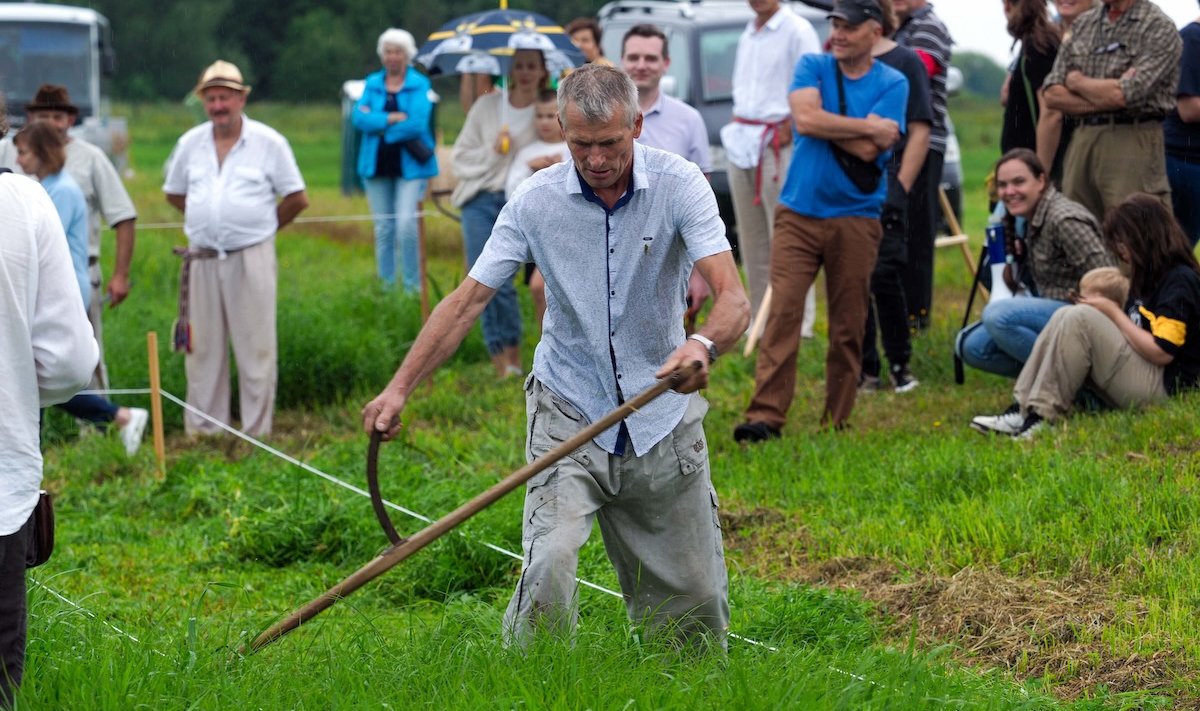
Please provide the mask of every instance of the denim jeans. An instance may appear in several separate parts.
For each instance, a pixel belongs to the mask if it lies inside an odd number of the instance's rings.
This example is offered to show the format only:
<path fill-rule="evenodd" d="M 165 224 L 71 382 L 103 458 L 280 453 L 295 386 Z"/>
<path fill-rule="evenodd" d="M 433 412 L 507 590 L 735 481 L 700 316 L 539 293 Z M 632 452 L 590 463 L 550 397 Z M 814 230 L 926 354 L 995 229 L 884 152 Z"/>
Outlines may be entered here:
<path fill-rule="evenodd" d="M 968 326 L 960 337 L 957 349 L 965 363 L 983 371 L 1014 378 L 1020 373 L 1033 348 L 1036 339 L 1056 311 L 1069 304 L 1063 301 L 1032 297 L 1014 297 L 991 302 L 984 309 L 980 326 Z"/>
<path fill-rule="evenodd" d="M 417 219 L 418 204 L 426 189 L 427 179 L 383 178 L 365 178 L 365 190 L 374 220 L 375 248 L 378 275 L 383 282 L 390 286 L 396 283 L 397 262 L 400 266 L 403 287 L 406 292 L 415 293 L 420 289 L 419 255 Z"/>
<path fill-rule="evenodd" d="M 98 395 L 90 395 L 80 394 L 57 406 L 74 417 L 104 427 L 115 419 L 119 408 L 116 404 Z"/>
<path fill-rule="evenodd" d="M 1166 158 L 1167 174 L 1172 193 L 1172 203 L 1175 216 L 1182 226 L 1193 247 L 1200 241 L 1200 163 L 1191 163 L 1168 154 Z"/>
<path fill-rule="evenodd" d="M 482 313 L 481 320 L 484 340 L 490 355 L 497 355 L 507 347 L 516 346 L 520 343 L 522 325 L 516 290 L 511 279 L 502 284 Z M 462 227 L 468 271 L 482 253 L 505 201 L 504 192 L 482 192 L 463 205 L 461 213 Z"/>

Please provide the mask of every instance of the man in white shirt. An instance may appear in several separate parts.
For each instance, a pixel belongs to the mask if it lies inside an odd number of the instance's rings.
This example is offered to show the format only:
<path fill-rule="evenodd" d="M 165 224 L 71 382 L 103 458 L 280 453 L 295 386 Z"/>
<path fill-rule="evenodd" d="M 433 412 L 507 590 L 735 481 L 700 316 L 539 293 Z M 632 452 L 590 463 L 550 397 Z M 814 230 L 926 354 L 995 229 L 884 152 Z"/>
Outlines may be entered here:
<path fill-rule="evenodd" d="M 101 353 L 91 387 L 107 390 L 109 383 L 103 355 L 102 313 L 104 300 L 101 291 L 103 280 L 100 263 L 101 243 L 101 217 L 114 230 L 116 245 L 114 268 L 104 291 L 110 308 L 114 308 L 126 298 L 130 289 L 129 273 L 134 249 L 136 209 L 113 164 L 99 147 L 67 134 L 75 123 L 80 109 L 73 104 L 66 87 L 44 83 L 25 109 L 28 122 L 48 122 L 67 139 L 66 170 L 83 191 L 88 207 L 88 268 L 91 292 L 88 314 Z M 0 166 L 23 174 L 17 163 L 15 147 L 9 139 L 0 143 Z"/>
<path fill-rule="evenodd" d="M 769 283 L 770 250 L 774 213 L 791 158 L 793 133 L 788 96 L 796 65 L 801 55 L 821 52 L 820 40 L 812 25 L 776 0 L 747 0 L 756 17 L 747 24 L 737 46 L 733 74 L 733 121 L 721 130 L 721 139 L 729 161 L 728 175 L 737 228 L 739 251 L 746 274 L 753 315 L 757 314 Z M 811 337 L 815 315 L 815 289 L 809 289 L 801 330 L 802 336 Z"/>
<path fill-rule="evenodd" d="M 186 351 L 187 403 L 223 423 L 230 423 L 230 388 L 228 380 L 228 347 L 232 345 L 238 368 L 240 413 L 244 431 L 255 436 L 271 431 L 277 376 L 276 303 L 277 268 L 274 245 L 274 234 L 293 220 L 308 204 L 304 182 L 286 138 L 242 113 L 250 87 L 244 84 L 240 71 L 233 64 L 219 60 L 205 70 L 195 90 L 210 120 L 184 133 L 174 149 L 163 188 L 167 201 L 183 213 L 188 241 L 181 281 L 180 317 L 174 340 L 175 349 Z M 184 415 L 188 434 L 215 434 L 219 427 L 190 411 Z"/>
<path fill-rule="evenodd" d="M 4 235 L 4 249 L 0 249 L 0 360 L 0 470 L 0 664 L 0 707 L 8 708 L 23 675 L 26 634 L 25 567 L 32 532 L 31 515 L 38 500 L 42 474 L 42 459 L 39 446 L 39 408 L 67 400 L 87 385 L 99 355 L 79 293 L 61 222 L 47 194 L 34 180 L 10 174 L 0 175 L 0 235 Z M 7 128 L 4 107 L 0 101 L 0 138 Z"/>

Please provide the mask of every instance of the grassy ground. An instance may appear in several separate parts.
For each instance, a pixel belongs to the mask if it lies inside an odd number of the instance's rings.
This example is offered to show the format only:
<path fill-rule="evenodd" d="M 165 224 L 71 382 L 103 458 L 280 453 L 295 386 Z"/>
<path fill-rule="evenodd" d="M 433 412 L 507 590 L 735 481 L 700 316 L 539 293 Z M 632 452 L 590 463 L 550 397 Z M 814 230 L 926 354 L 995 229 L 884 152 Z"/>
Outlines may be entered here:
<path fill-rule="evenodd" d="M 236 650 L 272 622 L 349 574 L 385 546 L 365 498 L 231 440 L 189 441 L 181 436 L 179 409 L 167 405 L 169 476 L 157 482 L 150 448 L 127 461 L 114 437 L 74 438 L 73 424 L 53 416 L 46 479 L 59 498 L 59 548 L 51 562 L 34 573 L 29 663 L 22 704 L 37 708 L 415 707 L 651 708 L 1126 708 L 1197 704 L 1200 668 L 1197 433 L 1195 396 L 1148 412 L 1081 415 L 1028 445 L 980 438 L 965 426 L 970 416 L 1007 405 L 1009 382 L 970 372 L 965 387 L 954 386 L 949 348 L 970 280 L 958 253 L 944 250 L 939 259 L 934 326 L 915 343 L 916 392 L 861 398 L 849 433 L 819 435 L 823 341 L 803 344 L 797 398 L 784 439 L 747 451 L 729 440 L 753 383 L 753 361 L 731 353 L 715 369 L 708 429 L 730 565 L 734 631 L 778 650 L 733 640 L 728 657 L 683 657 L 637 640 L 618 600 L 584 587 L 581 629 L 573 647 L 548 639 L 521 656 L 498 645 L 499 621 L 519 563 L 482 543 L 519 550 L 520 496 L 508 498 L 262 654 L 242 658 Z M 280 407 L 273 445 L 334 476 L 362 487 L 364 444 L 355 421 L 360 404 L 384 384 L 420 324 L 416 305 L 376 288 L 368 222 L 301 225 L 280 236 Z M 383 449 L 381 467 L 387 497 L 427 516 L 441 516 L 521 464 L 524 417 L 519 383 L 495 382 L 477 331 L 410 406 L 404 439 Z M 173 317 L 176 264 L 168 248 L 184 241 L 178 229 L 140 229 L 132 296 L 105 319 L 110 367 L 117 387 L 146 385 L 145 331 L 166 333 Z M 337 110 L 251 104 L 251 112 L 288 135 L 310 185 L 310 216 L 363 214 L 366 201 L 338 194 Z M 159 194 L 162 161 L 192 118 L 172 106 L 130 109 L 135 175 L 129 183 L 145 225 L 177 220 Z M 977 250 L 985 214 L 981 179 L 998 143 L 994 110 L 978 102 L 954 106 L 967 176 L 966 227 Z M 445 293 L 463 274 L 454 223 L 436 216 L 426 221 L 435 293 Z M 584 548 L 581 578 L 616 587 L 598 540 Z M 183 395 L 182 361 L 163 350 L 164 388 Z M 403 534 L 422 527 L 418 520 L 396 517 Z M 49 592 L 80 602 L 92 618 Z M 526 334 L 527 362 L 536 337 Z"/>

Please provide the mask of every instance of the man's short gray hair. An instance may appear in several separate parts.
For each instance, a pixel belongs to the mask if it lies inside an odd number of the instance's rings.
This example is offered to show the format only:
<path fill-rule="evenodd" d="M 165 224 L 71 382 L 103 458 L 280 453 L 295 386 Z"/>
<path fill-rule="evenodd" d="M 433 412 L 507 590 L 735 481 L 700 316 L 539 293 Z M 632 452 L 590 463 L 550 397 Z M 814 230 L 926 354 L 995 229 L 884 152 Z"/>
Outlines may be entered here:
<path fill-rule="evenodd" d="M 417 52 L 415 41 L 411 33 L 405 30 L 396 28 L 389 28 L 380 35 L 377 44 L 377 53 L 380 59 L 383 59 L 385 46 L 392 46 L 400 48 L 405 54 L 409 62 L 413 61 Z"/>
<path fill-rule="evenodd" d="M 565 128 L 567 123 L 565 111 L 568 104 L 573 102 L 588 123 L 606 122 L 611 119 L 616 111 L 623 111 L 627 128 L 634 125 L 640 112 L 637 87 L 628 75 L 613 67 L 592 63 L 574 70 L 560 83 L 558 94 L 558 112 Z"/>

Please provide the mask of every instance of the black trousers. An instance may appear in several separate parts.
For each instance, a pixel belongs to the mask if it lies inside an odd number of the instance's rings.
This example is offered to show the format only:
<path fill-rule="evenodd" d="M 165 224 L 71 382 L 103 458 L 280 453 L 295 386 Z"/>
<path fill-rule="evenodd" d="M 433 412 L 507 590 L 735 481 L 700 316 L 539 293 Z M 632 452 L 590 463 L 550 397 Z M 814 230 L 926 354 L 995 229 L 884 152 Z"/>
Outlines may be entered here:
<path fill-rule="evenodd" d="M 887 219 L 886 205 L 883 235 L 871 280 L 872 308 L 868 308 L 862 354 L 862 372 L 866 375 L 879 377 L 881 369 L 876 333 L 881 333 L 884 351 L 890 364 L 895 367 L 907 364 L 911 356 L 911 340 L 903 276 L 908 259 L 909 216 L 911 201 L 904 196 L 893 171 L 889 173 L 889 203 L 896 203 L 902 210 L 892 219 Z"/>
<path fill-rule="evenodd" d="M 931 149 L 910 194 L 908 257 L 908 263 L 904 273 L 904 286 L 910 323 L 914 328 L 923 328 L 928 325 L 931 315 L 934 272 L 934 244 L 940 209 L 938 194 L 944 162 L 944 155 Z"/>
<path fill-rule="evenodd" d="M 32 530 L 32 516 L 16 533 L 0 537 L 0 661 L 3 665 L 0 675 L 0 708 L 12 707 L 12 698 L 22 679 L 25 659 L 27 613 L 26 568 L 26 558 Z"/>

